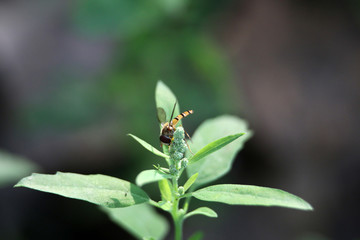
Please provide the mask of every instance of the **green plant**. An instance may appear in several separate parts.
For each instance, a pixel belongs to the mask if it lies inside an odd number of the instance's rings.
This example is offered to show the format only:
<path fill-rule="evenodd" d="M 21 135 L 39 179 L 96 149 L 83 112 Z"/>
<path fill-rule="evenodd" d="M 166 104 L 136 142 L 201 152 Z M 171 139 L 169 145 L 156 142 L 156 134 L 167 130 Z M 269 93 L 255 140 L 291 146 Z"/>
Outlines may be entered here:
<path fill-rule="evenodd" d="M 20 156 L 15 155 L 1 149 L 0 150 L 0 188 L 13 185 L 18 179 L 26 176 L 31 173 L 40 169 L 40 167 L 36 164 L 27 159 Z"/>
<path fill-rule="evenodd" d="M 210 201 L 236 205 L 276 206 L 307 210 L 312 210 L 310 204 L 298 197 L 284 191 L 271 188 L 247 185 L 229 184 L 221 184 L 200 188 L 204 185 L 219 178 L 228 172 L 238 151 L 242 149 L 244 143 L 251 135 L 246 122 L 234 116 L 221 116 L 214 119 L 205 121 L 194 133 L 190 147 L 194 154 L 190 153 L 185 138 L 185 132 L 179 123 L 170 146 L 163 146 L 163 153 L 143 140 L 131 134 L 128 134 L 145 148 L 154 154 L 163 158 L 167 165 L 166 167 L 154 166 L 154 169 L 142 171 L 136 178 L 136 185 L 124 180 L 104 175 L 85 175 L 59 172 L 54 175 L 34 174 L 21 180 L 15 187 L 26 187 L 42 191 L 58 194 L 66 197 L 84 200 L 97 204 L 116 222 L 125 228 L 136 237 L 141 239 L 161 239 L 166 235 L 168 228 L 167 222 L 152 207 L 157 207 L 171 214 L 173 220 L 176 240 L 182 239 L 182 229 L 184 220 L 195 215 L 204 215 L 210 217 L 217 217 L 217 212 L 207 207 L 202 207 L 189 211 L 191 197 L 204 201 Z M 156 103 L 159 114 L 170 116 L 174 103 L 178 101 L 169 88 L 159 81 L 156 88 Z M 158 182 L 161 198 L 160 202 L 153 200 L 140 187 L 151 182 Z M 188 179 L 180 184 L 183 171 L 187 172 Z M 197 233 L 190 239 L 201 239 L 202 233 Z M 178 103 L 175 109 L 175 115 L 180 113 Z"/>

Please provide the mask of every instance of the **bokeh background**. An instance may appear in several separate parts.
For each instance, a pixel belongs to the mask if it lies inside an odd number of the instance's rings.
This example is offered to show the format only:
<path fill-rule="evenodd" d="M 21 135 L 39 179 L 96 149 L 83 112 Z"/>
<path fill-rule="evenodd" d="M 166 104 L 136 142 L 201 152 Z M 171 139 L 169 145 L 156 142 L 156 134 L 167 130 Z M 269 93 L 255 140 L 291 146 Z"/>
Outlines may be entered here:
<path fill-rule="evenodd" d="M 137 173 L 152 166 L 158 160 L 125 135 L 130 132 L 157 146 L 159 132 L 155 111 L 154 92 L 157 80 L 162 80 L 176 93 L 183 111 L 192 108 L 196 113 L 183 122 L 190 135 L 203 120 L 223 114 L 233 114 L 247 119 L 255 134 L 238 156 L 230 173 L 216 182 L 259 185 L 283 189 L 302 197 L 314 206 L 315 212 L 304 212 L 290 209 L 234 206 L 205 203 L 219 213 L 218 220 L 196 215 L 185 223 L 185 237 L 200 229 L 205 232 L 205 239 L 241 239 L 254 240 L 271 239 L 319 240 L 340 239 L 360 239 L 360 145 L 359 123 L 360 119 L 360 2 L 355 0 L 335 1 L 226 0 L 222 1 L 206 0 L 142 0 L 54 0 L 50 1 L 2 0 L 0 4 L 0 148 L 9 153 L 24 157 L 37 166 L 37 171 L 42 173 L 67 172 L 107 174 L 134 182 Z M 109 220 L 106 215 L 91 204 L 27 189 L 12 189 L 15 179 L 0 187 L 0 239 L 131 239 L 133 238 Z"/>

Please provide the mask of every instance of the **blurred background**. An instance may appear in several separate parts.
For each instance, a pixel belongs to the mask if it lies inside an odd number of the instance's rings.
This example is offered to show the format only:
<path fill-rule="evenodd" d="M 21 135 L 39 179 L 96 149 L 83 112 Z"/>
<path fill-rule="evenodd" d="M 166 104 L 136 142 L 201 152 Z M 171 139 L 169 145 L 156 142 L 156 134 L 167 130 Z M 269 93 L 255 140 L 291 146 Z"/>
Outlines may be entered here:
<path fill-rule="evenodd" d="M 194 109 L 195 114 L 183 122 L 190 135 L 203 120 L 223 114 L 233 114 L 247 119 L 255 134 L 238 156 L 230 173 L 216 182 L 258 185 L 283 189 L 302 197 L 313 205 L 315 212 L 304 212 L 290 209 L 234 206 L 205 203 L 219 213 L 219 219 L 196 216 L 185 222 L 185 238 L 200 229 L 205 232 L 205 239 L 239 239 L 254 240 L 271 239 L 319 240 L 340 239 L 360 239 L 359 221 L 360 207 L 360 136 L 358 126 L 360 119 L 360 1 L 333 1 L 227 0 L 223 1 L 155 0 L 150 1 L 118 0 L 54 0 L 50 1 L 2 0 L 0 4 L 0 147 L 4 154 L 12 154 L 31 163 L 25 172 L 18 172 L 18 178 L 0 182 L 0 239 L 75 239 L 92 237 L 100 239 L 133 239 L 130 235 L 110 221 L 106 215 L 91 204 L 27 189 L 12 189 L 15 183 L 30 172 L 53 173 L 60 171 L 88 174 L 95 173 L 107 174 L 134 182 L 137 172 L 151 168 L 158 159 L 125 135 L 130 132 L 157 146 L 159 132 L 155 109 L 154 92 L 157 80 L 163 80 L 177 95 L 182 110 Z M 0 173 L 5 174 L 11 170 L 2 165 Z M 200 202 L 193 200 L 194 207 Z"/>

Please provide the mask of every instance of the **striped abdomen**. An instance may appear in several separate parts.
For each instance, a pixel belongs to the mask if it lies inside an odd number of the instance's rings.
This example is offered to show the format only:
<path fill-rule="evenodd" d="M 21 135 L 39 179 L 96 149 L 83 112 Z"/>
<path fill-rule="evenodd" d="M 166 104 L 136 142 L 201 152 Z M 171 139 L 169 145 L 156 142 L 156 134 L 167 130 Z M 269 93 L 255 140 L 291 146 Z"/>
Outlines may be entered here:
<path fill-rule="evenodd" d="M 190 110 L 186 111 L 180 114 L 173 119 L 172 118 L 171 125 L 174 126 L 178 123 L 178 121 L 187 116 L 191 114 L 193 114 L 193 110 Z"/>

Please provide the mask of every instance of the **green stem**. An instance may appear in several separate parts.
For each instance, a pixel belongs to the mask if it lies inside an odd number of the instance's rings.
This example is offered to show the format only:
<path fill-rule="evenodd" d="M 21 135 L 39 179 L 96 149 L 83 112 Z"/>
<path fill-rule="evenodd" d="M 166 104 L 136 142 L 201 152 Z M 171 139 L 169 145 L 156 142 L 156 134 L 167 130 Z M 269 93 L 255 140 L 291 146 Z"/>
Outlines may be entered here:
<path fill-rule="evenodd" d="M 175 240 L 182 240 L 182 230 L 183 222 L 183 218 L 181 217 L 182 218 L 178 218 L 175 222 L 175 218 L 174 220 L 175 232 Z"/>
<path fill-rule="evenodd" d="M 155 201 L 151 199 L 149 199 L 149 204 L 155 206 L 155 207 L 159 207 L 159 204 Z"/>
<path fill-rule="evenodd" d="M 183 209 L 179 209 L 179 203 L 181 198 L 183 198 L 183 190 L 180 195 L 179 190 L 178 180 L 183 172 L 184 168 L 181 161 L 184 158 L 184 153 L 186 150 L 186 146 L 183 140 L 185 138 L 184 131 L 180 126 L 174 133 L 174 139 L 172 144 L 169 149 L 164 149 L 164 153 L 166 151 L 170 152 L 169 165 L 170 173 L 173 174 L 172 181 L 172 196 L 171 200 L 172 204 L 172 209 L 170 210 L 174 223 L 174 235 L 175 233 L 174 240 L 182 240 L 183 222 L 186 211 Z M 178 159 L 181 157 L 182 159 Z"/>
<path fill-rule="evenodd" d="M 172 181 L 173 189 L 174 197 L 176 197 L 176 195 L 174 194 L 178 193 L 178 185 L 177 176 L 173 176 L 175 177 L 172 177 Z"/>
<path fill-rule="evenodd" d="M 182 240 L 182 234 L 183 218 L 184 214 L 179 209 L 179 202 L 180 200 L 178 190 L 178 176 L 174 176 L 172 180 L 173 184 L 173 208 L 171 214 L 173 218 L 174 224 L 174 226 L 175 240 Z"/>

